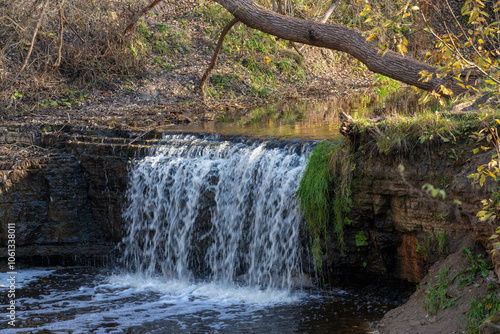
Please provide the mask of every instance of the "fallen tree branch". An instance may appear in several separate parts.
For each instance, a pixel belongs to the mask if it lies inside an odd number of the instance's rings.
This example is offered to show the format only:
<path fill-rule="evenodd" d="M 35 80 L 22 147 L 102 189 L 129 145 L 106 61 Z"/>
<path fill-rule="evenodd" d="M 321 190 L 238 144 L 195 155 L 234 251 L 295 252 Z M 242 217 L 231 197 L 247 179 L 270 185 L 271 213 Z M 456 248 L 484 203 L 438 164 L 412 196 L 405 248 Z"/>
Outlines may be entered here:
<path fill-rule="evenodd" d="M 218 43 L 215 50 L 210 63 L 204 74 L 202 78 L 199 86 L 201 93 L 204 98 L 205 92 L 206 82 L 210 76 L 212 71 L 216 67 L 218 57 L 223 44 L 224 39 L 227 34 L 230 30 L 239 20 L 239 19 L 235 17 L 224 27 L 219 38 Z"/>
<path fill-rule="evenodd" d="M 455 95 L 470 91 L 464 87 L 474 82 L 460 82 L 451 76 L 437 77 L 439 68 L 403 55 L 391 50 L 381 50 L 377 45 L 377 41 L 368 41 L 362 31 L 344 26 L 304 20 L 297 18 L 284 16 L 262 7 L 251 0 L 214 0 L 225 8 L 247 26 L 286 40 L 348 53 L 366 65 L 369 70 L 427 91 L 434 91 L 445 95 L 441 87 L 449 88 Z M 430 80 L 423 81 L 421 73 L 434 74 Z"/>

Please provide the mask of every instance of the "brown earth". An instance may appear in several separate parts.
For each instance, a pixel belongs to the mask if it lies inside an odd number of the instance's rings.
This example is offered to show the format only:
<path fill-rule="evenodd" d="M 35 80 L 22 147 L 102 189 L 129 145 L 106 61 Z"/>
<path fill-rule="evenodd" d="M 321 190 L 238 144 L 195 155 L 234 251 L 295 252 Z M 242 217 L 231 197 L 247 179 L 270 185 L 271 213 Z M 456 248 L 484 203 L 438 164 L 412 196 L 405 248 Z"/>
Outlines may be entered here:
<path fill-rule="evenodd" d="M 423 334 L 436 334 L 469 333 L 470 329 L 465 330 L 467 321 L 466 313 L 470 310 L 471 303 L 474 299 L 483 300 L 485 296 L 493 292 L 488 288 L 493 286 L 498 288 L 498 279 L 492 270 L 487 276 L 476 275 L 475 279 L 468 285 L 460 286 L 460 274 L 472 265 L 462 249 L 466 247 L 476 254 L 481 254 L 484 259 L 486 257 L 485 250 L 469 237 L 463 240 L 459 251 L 437 262 L 430 268 L 429 272 L 419 284 L 417 290 L 405 304 L 386 313 L 378 328 L 381 334 L 398 334 L 402 333 Z M 447 289 L 449 301 L 455 299 L 455 305 L 439 311 L 434 315 L 430 315 L 423 306 L 424 304 L 426 291 L 436 283 L 439 270 L 449 265 L 450 270 L 448 276 L 450 278 L 456 277 Z"/>

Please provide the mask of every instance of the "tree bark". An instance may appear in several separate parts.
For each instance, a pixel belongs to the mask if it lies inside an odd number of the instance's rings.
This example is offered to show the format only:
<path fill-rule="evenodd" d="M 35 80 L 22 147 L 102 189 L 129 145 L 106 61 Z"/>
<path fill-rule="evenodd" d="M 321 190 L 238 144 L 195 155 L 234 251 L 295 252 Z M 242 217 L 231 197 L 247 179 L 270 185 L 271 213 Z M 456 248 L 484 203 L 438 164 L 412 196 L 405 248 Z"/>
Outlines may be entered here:
<path fill-rule="evenodd" d="M 348 53 L 366 65 L 368 69 L 372 71 L 427 91 L 435 91 L 444 95 L 441 89 L 442 85 L 452 90 L 454 94 L 462 93 L 468 90 L 457 85 L 457 81 L 451 77 L 436 78 L 438 68 L 389 50 L 382 56 L 375 42 L 367 42 L 361 31 L 355 29 L 337 25 L 331 25 L 318 22 L 308 21 L 297 18 L 285 16 L 264 8 L 256 4 L 251 0 L 213 0 L 221 5 L 244 24 L 250 27 L 286 40 L 330 49 Z M 420 71 L 426 71 L 433 74 L 433 78 L 425 82 L 421 80 Z M 471 84 L 463 82 L 461 84 Z"/>

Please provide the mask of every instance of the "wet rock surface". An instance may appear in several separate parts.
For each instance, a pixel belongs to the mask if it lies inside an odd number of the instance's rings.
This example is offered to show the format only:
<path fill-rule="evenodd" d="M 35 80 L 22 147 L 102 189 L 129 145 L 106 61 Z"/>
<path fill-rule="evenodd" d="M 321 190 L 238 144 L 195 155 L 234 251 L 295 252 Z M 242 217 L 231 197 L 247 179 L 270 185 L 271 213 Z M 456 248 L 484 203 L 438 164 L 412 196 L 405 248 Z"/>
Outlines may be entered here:
<path fill-rule="evenodd" d="M 8 229 L 15 226 L 15 235 L 17 254 L 18 259 L 25 258 L 58 256 L 65 257 L 87 257 L 91 254 L 103 253 L 103 247 L 108 251 L 110 247 L 106 242 L 103 234 L 95 223 L 91 210 L 87 189 L 87 183 L 85 175 L 77 158 L 70 154 L 61 152 L 57 153 L 48 151 L 36 156 L 28 156 L 20 160 L 13 159 L 10 166 L 4 164 L 0 174 L 0 240 L 2 248 L 7 246 Z M 84 250 L 81 246 L 86 246 Z M 2 255 L 8 253 L 4 251 Z"/>

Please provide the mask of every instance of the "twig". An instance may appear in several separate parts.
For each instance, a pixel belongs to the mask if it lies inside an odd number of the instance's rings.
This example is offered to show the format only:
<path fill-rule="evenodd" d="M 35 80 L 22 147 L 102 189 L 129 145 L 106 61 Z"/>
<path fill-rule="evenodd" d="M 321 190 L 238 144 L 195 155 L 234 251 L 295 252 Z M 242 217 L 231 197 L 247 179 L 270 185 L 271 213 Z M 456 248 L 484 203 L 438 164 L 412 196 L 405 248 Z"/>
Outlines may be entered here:
<path fill-rule="evenodd" d="M 73 27 L 71 24 L 68 24 L 69 27 L 72 31 L 81 41 L 81 42 L 85 44 L 85 41 L 78 33 Z"/>
<path fill-rule="evenodd" d="M 425 198 L 429 201 L 436 204 L 440 205 L 444 205 L 449 208 L 453 210 L 455 214 L 460 214 L 472 218 L 474 224 L 478 222 L 477 216 L 470 214 L 459 209 L 457 206 L 448 204 L 433 197 L 427 193 L 423 192 L 415 187 L 409 182 L 405 178 L 403 170 L 399 169 L 400 176 L 403 182 L 408 188 L 409 192 L 418 195 Z M 484 221 L 479 221 L 486 224 L 490 226 L 496 226 L 488 222 Z"/>
<path fill-rule="evenodd" d="M 332 3 L 328 9 L 326 11 L 323 17 L 319 22 L 324 23 L 326 23 L 330 16 L 331 16 L 338 6 L 340 2 L 340 0 L 336 0 L 338 1 L 332 1 Z"/>
<path fill-rule="evenodd" d="M 206 82 L 210 76 L 211 72 L 215 67 L 217 63 L 217 59 L 223 44 L 224 39 L 227 34 L 230 30 L 239 20 L 239 19 L 235 17 L 224 27 L 219 38 L 216 48 L 212 57 L 211 62 L 205 72 L 202 78 L 199 86 L 201 93 L 204 98 L 205 94 L 205 90 Z"/>
<path fill-rule="evenodd" d="M 305 56 L 301 51 L 296 45 L 294 42 L 290 41 L 290 43 L 295 50 L 301 57 L 305 59 Z"/>
<path fill-rule="evenodd" d="M 36 7 L 37 8 L 39 0 L 38 0 L 34 2 L 31 8 L 29 15 L 21 22 L 20 26 L 22 26 L 26 25 L 29 19 L 31 19 L 31 18 L 35 12 Z M 12 42 L 16 34 L 14 32 L 8 39 L 4 45 L 4 46 L 0 51 L 0 58 L 4 53 L 5 51 L 9 46 Z M 26 30 L 21 28 L 21 29 L 23 32 Z M 23 5 L 21 6 L 24 6 L 24 2 Z"/>
<path fill-rule="evenodd" d="M 128 145 L 132 145 L 133 143 L 139 139 L 155 130 L 156 130 L 156 128 L 152 128 L 154 129 L 151 129 L 145 132 L 128 143 Z"/>
<path fill-rule="evenodd" d="M 134 16 L 127 27 L 124 31 L 124 35 L 128 33 L 132 30 L 139 18 L 158 4 L 158 3 L 162 1 L 163 0 L 153 0 L 149 5 L 145 7 L 135 15 Z"/>
<path fill-rule="evenodd" d="M 25 68 L 28 63 L 30 57 L 35 43 L 35 40 L 44 17 L 45 17 L 45 13 L 49 0 L 46 0 L 42 9 L 42 12 L 36 26 L 32 36 L 30 47 L 28 51 L 28 53 L 24 62 L 21 68 L 17 74 L 14 79 L 14 81 L 18 78 L 21 73 Z"/>
<path fill-rule="evenodd" d="M 62 55 L 63 39 L 64 24 L 62 7 L 64 2 L 64 0 L 60 0 L 59 3 L 59 9 L 60 29 L 60 38 L 58 52 L 58 56 L 57 60 L 54 64 L 54 67 L 56 67 L 60 66 L 61 62 Z"/>
<path fill-rule="evenodd" d="M 425 23 L 429 29 L 425 30 L 426 31 L 427 31 L 442 43 L 454 54 L 461 59 L 465 63 L 470 66 L 474 68 L 483 75 L 489 78 L 495 82 L 495 83 L 500 84 L 500 80 L 497 79 L 493 77 L 485 71 L 479 66 L 473 62 L 469 61 L 454 47 L 450 47 L 448 43 L 442 39 L 439 35 L 436 34 L 429 23 L 425 17 L 423 13 L 421 13 L 421 15 Z M 452 39 L 452 43 L 454 46 L 454 42 Z M 464 83 L 467 84 L 467 82 Z"/>
<path fill-rule="evenodd" d="M 449 0 L 446 0 L 446 3 L 455 21 L 461 30 L 465 37 L 467 34 L 462 25 L 456 16 L 448 1 Z M 494 65 L 486 59 L 484 57 L 479 51 L 476 47 L 474 43 L 470 43 L 476 54 L 492 66 Z M 450 31 L 449 31 L 445 20 L 444 22 L 448 33 L 451 37 Z M 451 39 L 452 42 L 456 50 L 457 49 L 458 51 L 458 49 L 453 41 L 453 39 Z M 462 57 L 460 58 L 465 58 L 463 57 Z"/>
<path fill-rule="evenodd" d="M 4 17 L 0 17 L 0 19 L 6 19 L 10 21 L 19 29 L 23 31 L 25 31 L 25 29 L 19 24 L 11 18 L 7 16 L 2 16 Z"/>

